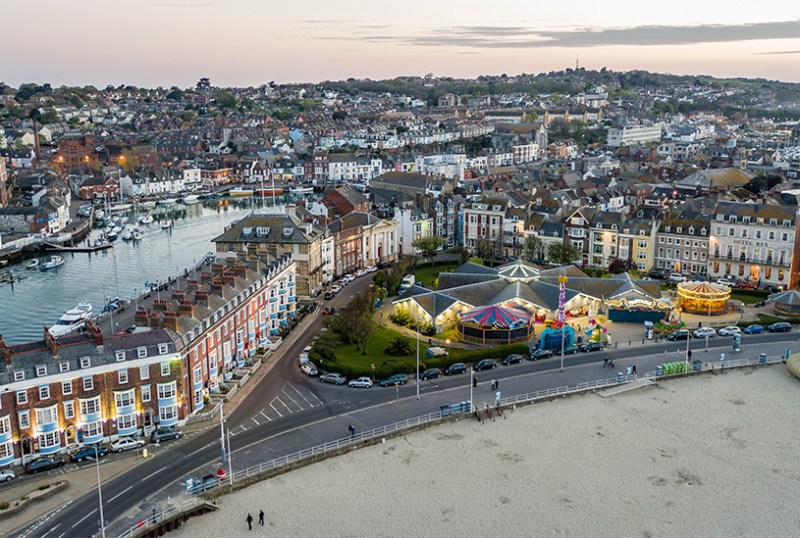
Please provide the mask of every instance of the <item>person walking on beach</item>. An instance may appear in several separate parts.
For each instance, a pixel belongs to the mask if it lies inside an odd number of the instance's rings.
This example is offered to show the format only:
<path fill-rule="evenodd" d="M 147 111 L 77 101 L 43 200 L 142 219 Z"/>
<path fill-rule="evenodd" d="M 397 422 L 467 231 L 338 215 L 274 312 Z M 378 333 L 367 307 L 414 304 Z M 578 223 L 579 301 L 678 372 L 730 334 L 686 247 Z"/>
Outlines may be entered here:
<path fill-rule="evenodd" d="M 248 526 L 248 530 L 252 531 L 252 523 L 253 519 L 251 514 L 249 512 L 246 519 Z"/>
<path fill-rule="evenodd" d="M 263 510 L 260 510 L 259 515 L 259 524 L 262 526 L 264 526 L 264 518 L 265 514 L 264 514 Z"/>

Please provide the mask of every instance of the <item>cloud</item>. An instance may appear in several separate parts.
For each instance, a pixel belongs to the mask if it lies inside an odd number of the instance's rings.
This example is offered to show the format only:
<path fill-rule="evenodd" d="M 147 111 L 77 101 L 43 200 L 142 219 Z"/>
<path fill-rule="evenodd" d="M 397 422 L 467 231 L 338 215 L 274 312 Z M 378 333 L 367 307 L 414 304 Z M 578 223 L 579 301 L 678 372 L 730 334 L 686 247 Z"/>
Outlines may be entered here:
<path fill-rule="evenodd" d="M 758 55 L 785 55 L 800 54 L 800 50 L 792 50 L 788 51 L 772 51 L 756 53 L 754 54 Z"/>
<path fill-rule="evenodd" d="M 515 49 L 553 47 L 636 46 L 663 46 L 734 42 L 758 40 L 797 39 L 800 35 L 800 19 L 759 23 L 747 23 L 731 25 L 715 24 L 687 26 L 663 25 L 648 25 L 620 28 L 577 28 L 565 30 L 540 30 L 524 26 L 458 26 L 430 29 L 419 35 L 394 35 L 387 33 L 377 33 L 362 36 L 358 39 L 370 42 L 389 43 L 429 47 L 458 47 Z M 352 39 L 344 36 L 329 36 L 322 39 Z"/>
<path fill-rule="evenodd" d="M 150 4 L 157 7 L 184 8 L 198 8 L 215 7 L 219 5 L 219 4 L 212 2 L 188 2 L 184 3 L 178 2 L 159 2 Z"/>

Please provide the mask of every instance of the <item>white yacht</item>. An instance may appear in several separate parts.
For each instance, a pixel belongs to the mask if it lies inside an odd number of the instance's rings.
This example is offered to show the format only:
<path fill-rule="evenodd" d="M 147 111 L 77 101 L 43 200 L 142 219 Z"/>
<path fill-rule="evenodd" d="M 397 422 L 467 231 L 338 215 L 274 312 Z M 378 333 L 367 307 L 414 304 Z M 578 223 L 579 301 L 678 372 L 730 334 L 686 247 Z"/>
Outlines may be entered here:
<path fill-rule="evenodd" d="M 58 321 L 58 322 L 49 328 L 50 334 L 55 337 L 63 336 L 83 326 L 87 320 L 92 318 L 92 304 L 87 302 L 82 302 L 72 309 L 65 312 Z"/>

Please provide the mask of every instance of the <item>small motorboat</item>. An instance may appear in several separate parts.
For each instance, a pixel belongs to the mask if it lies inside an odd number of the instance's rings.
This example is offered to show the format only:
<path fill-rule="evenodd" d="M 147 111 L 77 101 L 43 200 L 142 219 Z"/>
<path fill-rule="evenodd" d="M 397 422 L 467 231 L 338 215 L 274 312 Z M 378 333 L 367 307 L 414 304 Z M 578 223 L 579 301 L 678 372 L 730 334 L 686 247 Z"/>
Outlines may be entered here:
<path fill-rule="evenodd" d="M 167 219 L 167 220 L 162 221 L 160 225 L 162 229 L 168 229 L 172 227 L 172 223 L 173 224 L 171 219 Z"/>
<path fill-rule="evenodd" d="M 137 229 L 134 229 L 133 234 L 133 240 L 136 241 L 140 241 L 143 237 L 143 235 L 141 231 Z"/>
<path fill-rule="evenodd" d="M 157 202 L 159 206 L 169 206 L 173 205 L 177 202 L 177 198 L 173 198 L 167 197 L 162 199 Z"/>
<path fill-rule="evenodd" d="M 106 239 L 110 242 L 116 241 L 118 237 L 118 233 L 113 230 L 106 232 Z"/>
<path fill-rule="evenodd" d="M 39 260 L 37 259 L 32 259 L 25 265 L 26 269 L 33 270 L 37 269 L 39 265 Z"/>
<path fill-rule="evenodd" d="M 55 337 L 63 336 L 84 326 L 86 321 L 92 318 L 92 307 L 91 303 L 85 302 L 81 302 L 74 308 L 65 312 L 57 322 L 48 329 L 49 333 Z"/>
<path fill-rule="evenodd" d="M 133 238 L 133 233 L 130 229 L 126 229 L 121 235 L 122 240 L 125 241 L 131 241 Z"/>
<path fill-rule="evenodd" d="M 199 196 L 195 194 L 191 194 L 184 197 L 183 196 L 182 203 L 185 205 L 191 205 L 196 204 L 200 202 Z"/>
<path fill-rule="evenodd" d="M 236 187 L 228 191 L 230 197 L 249 197 L 254 195 L 254 191 L 255 190 L 241 187 Z"/>
<path fill-rule="evenodd" d="M 64 260 L 61 256 L 53 255 L 49 261 L 39 264 L 38 266 L 41 271 L 45 271 L 53 269 L 56 269 L 64 264 Z"/>
<path fill-rule="evenodd" d="M 150 224 L 154 222 L 154 220 L 153 216 L 148 214 L 144 216 L 140 217 L 139 222 L 144 225 Z"/>

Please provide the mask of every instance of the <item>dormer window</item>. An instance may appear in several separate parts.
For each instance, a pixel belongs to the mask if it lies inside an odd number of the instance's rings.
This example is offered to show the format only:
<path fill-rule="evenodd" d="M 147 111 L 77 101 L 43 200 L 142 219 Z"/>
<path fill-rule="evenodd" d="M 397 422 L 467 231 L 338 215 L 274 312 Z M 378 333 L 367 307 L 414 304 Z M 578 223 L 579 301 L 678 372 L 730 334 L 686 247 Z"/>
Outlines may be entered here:
<path fill-rule="evenodd" d="M 777 219 L 773 218 L 772 217 L 769 221 L 769 225 L 773 226 L 777 225 Z"/>
<path fill-rule="evenodd" d="M 737 222 L 737 216 L 735 215 L 729 215 L 729 222 Z"/>
<path fill-rule="evenodd" d="M 785 219 L 782 221 L 782 225 L 785 227 L 789 227 L 790 225 L 790 221 Z"/>
<path fill-rule="evenodd" d="M 749 224 L 750 222 L 750 217 L 748 216 L 744 216 L 742 222 L 745 224 Z"/>
<path fill-rule="evenodd" d="M 682 227 L 677 227 L 676 229 L 676 233 L 680 234 L 681 232 L 682 234 Z"/>
<path fill-rule="evenodd" d="M 694 230 L 693 226 L 691 226 L 688 231 L 688 232 L 690 235 L 694 235 L 695 230 Z"/>
<path fill-rule="evenodd" d="M 706 236 L 707 234 L 707 230 L 704 228 L 702 228 L 700 232 L 702 236 Z"/>
<path fill-rule="evenodd" d="M 665 226 L 664 230 L 667 234 L 668 233 L 671 231 L 671 226 L 667 225 L 669 226 Z"/>

